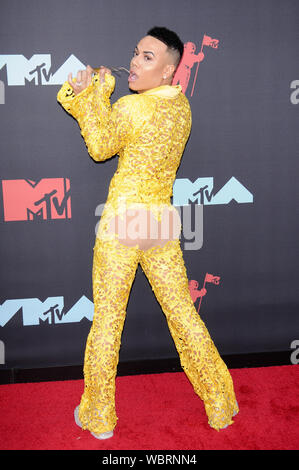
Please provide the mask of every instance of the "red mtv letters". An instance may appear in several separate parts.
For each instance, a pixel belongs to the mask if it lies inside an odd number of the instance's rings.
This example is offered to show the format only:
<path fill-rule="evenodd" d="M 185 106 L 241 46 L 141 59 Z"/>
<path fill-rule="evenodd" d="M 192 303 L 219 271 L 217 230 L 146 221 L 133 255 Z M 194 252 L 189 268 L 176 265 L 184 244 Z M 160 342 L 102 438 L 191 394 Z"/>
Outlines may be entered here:
<path fill-rule="evenodd" d="M 20 221 L 41 219 L 46 220 L 71 218 L 70 182 L 68 178 L 45 178 L 36 182 L 28 179 L 10 180 L 3 180 L 2 183 L 4 214 L 4 221 Z"/>

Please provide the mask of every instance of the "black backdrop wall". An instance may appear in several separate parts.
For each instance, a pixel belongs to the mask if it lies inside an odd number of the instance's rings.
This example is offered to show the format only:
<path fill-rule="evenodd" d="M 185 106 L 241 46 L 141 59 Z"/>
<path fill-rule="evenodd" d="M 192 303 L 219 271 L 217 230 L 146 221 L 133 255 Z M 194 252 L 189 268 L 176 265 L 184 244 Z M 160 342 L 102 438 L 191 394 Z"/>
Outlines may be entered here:
<path fill-rule="evenodd" d="M 154 0 L 148 1 L 126 0 L 76 0 L 28 1 L 2 0 L 0 4 L 0 66 L 1 170 L 0 213 L 1 235 L 0 360 L 2 368 L 27 368 L 81 364 L 93 313 L 91 275 L 95 231 L 111 178 L 117 166 L 117 156 L 103 163 L 96 163 L 90 158 L 76 123 L 57 103 L 55 95 L 71 70 L 74 74 L 88 64 L 128 67 L 134 47 L 152 25 L 166 26 L 179 34 L 186 46 L 186 53 L 177 83 L 181 83 L 190 102 L 193 115 L 193 129 L 175 180 L 173 203 L 182 209 L 190 208 L 193 226 L 183 225 L 182 243 L 190 287 L 206 288 L 206 295 L 193 300 L 221 354 L 233 354 L 289 350 L 298 338 L 298 180 L 299 114 L 299 3 L 295 0 Z M 170 358 L 177 356 L 164 316 L 139 265 L 129 300 L 119 361 Z M 126 75 L 118 76 L 112 102 L 129 93 Z M 187 246 L 188 229 L 195 232 L 194 244 Z"/>

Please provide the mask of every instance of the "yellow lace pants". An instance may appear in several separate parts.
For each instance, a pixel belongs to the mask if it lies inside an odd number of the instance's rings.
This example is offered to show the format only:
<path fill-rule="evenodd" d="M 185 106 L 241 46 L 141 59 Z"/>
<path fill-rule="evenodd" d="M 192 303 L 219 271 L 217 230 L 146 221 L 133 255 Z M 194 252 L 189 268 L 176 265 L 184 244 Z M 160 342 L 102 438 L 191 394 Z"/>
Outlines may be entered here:
<path fill-rule="evenodd" d="M 83 428 L 95 433 L 101 433 L 113 430 L 117 422 L 115 407 L 115 383 L 121 338 L 126 312 L 127 302 L 139 262 L 148 279 L 166 317 L 169 329 L 180 357 L 181 366 L 189 379 L 196 393 L 203 401 L 210 426 L 217 430 L 233 423 L 232 418 L 238 411 L 231 375 L 219 354 L 203 322 L 197 312 L 191 299 L 186 271 L 179 239 L 170 240 L 163 246 L 158 246 L 143 250 L 137 246 L 129 247 L 121 243 L 117 239 L 106 241 L 97 238 L 94 249 L 93 278 L 94 317 L 87 341 L 84 365 L 84 390 L 79 409 L 79 417 Z"/>

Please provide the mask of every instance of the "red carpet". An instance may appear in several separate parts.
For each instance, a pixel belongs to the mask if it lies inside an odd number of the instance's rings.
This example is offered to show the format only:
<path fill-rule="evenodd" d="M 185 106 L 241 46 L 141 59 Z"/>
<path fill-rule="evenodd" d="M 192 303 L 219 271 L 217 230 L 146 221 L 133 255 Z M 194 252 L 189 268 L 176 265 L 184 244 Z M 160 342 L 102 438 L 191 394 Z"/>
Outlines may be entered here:
<path fill-rule="evenodd" d="M 195 394 L 190 383 L 184 373 L 169 373 L 121 377 L 117 377 L 117 412 L 119 419 L 113 438 L 103 441 L 95 440 L 88 431 L 83 431 L 74 424 L 73 411 L 81 395 L 83 387 L 83 380 L 4 385 L 0 386 L 0 446 L 2 450 L 149 450 L 298 450 L 299 434 L 299 410 L 297 393 L 298 389 L 299 369 L 296 365 L 285 366 L 231 370 L 240 411 L 234 419 L 234 424 L 219 432 L 209 427 L 202 402 Z"/>

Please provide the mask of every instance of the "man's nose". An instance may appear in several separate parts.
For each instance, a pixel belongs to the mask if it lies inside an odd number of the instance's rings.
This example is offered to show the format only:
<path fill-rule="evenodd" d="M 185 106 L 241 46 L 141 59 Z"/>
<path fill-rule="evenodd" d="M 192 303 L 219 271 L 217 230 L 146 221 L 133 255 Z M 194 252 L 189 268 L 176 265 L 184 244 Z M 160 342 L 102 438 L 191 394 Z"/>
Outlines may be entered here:
<path fill-rule="evenodd" d="M 138 58 L 140 56 L 134 56 L 131 61 L 131 66 L 133 66 L 137 68 L 139 67 L 139 63 Z"/>

